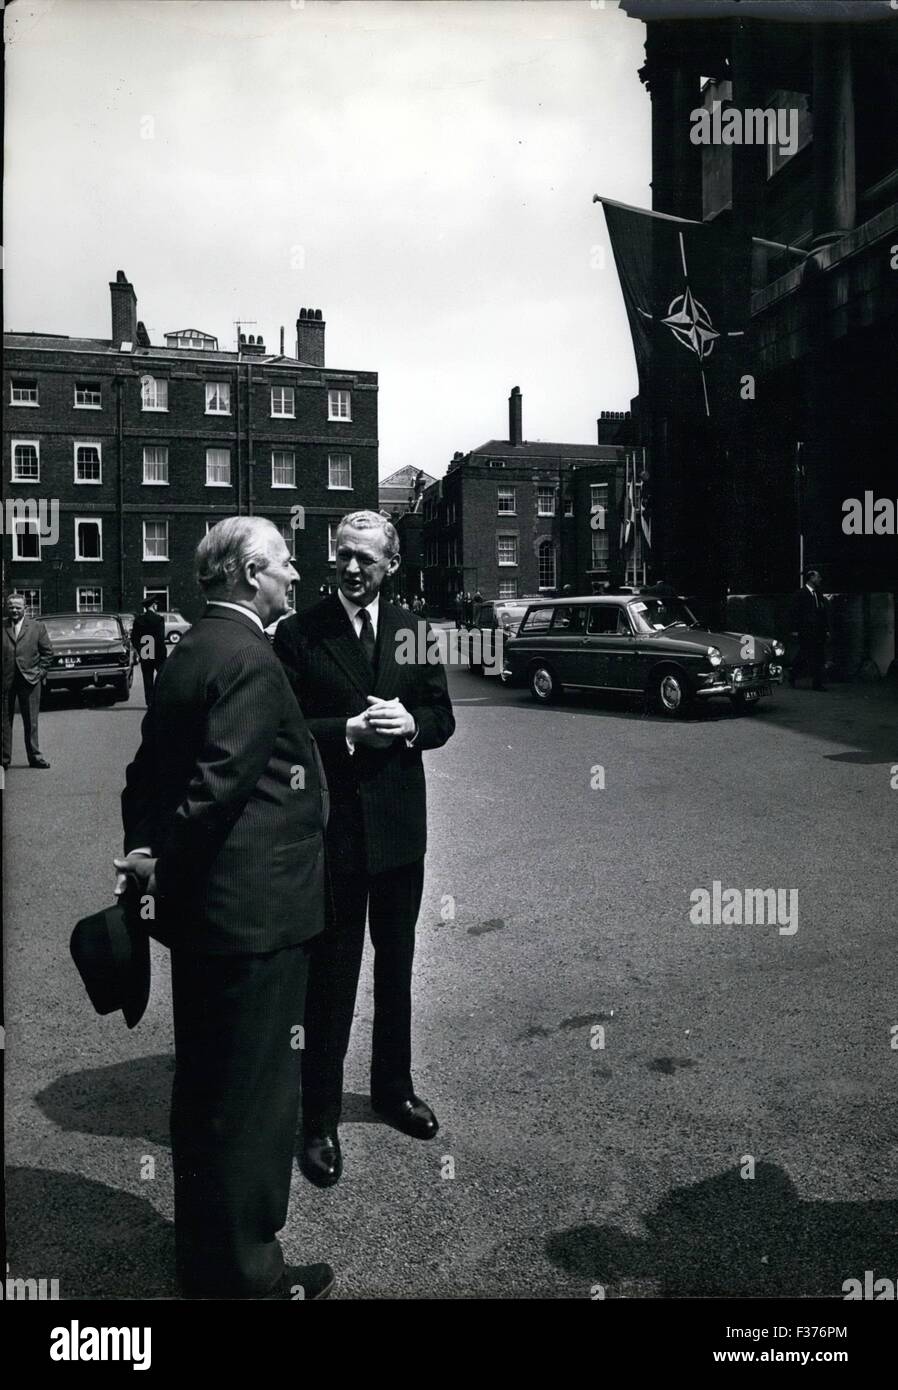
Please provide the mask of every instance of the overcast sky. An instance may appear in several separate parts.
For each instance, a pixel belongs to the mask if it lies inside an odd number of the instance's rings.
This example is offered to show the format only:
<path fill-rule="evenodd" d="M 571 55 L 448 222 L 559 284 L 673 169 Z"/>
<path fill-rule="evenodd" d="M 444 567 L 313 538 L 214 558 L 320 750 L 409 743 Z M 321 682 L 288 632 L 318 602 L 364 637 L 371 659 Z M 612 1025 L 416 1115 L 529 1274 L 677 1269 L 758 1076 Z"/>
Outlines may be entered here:
<path fill-rule="evenodd" d="M 636 390 L 635 367 L 618 283 L 595 193 L 650 206 L 650 104 L 636 73 L 643 60 L 644 28 L 607 0 L 342 0 L 15 0 L 7 11 L 6 328 L 109 337 L 109 281 L 121 267 L 132 282 L 153 343 L 175 328 L 199 327 L 233 348 L 235 318 L 251 319 L 275 352 L 281 324 L 292 354 L 299 307 L 321 308 L 327 323 L 327 365 L 379 372 L 380 475 L 410 463 L 441 476 L 453 453 L 507 434 L 507 395 L 516 383 L 524 395 L 524 438 L 590 443 L 600 409 L 625 409 Z"/>

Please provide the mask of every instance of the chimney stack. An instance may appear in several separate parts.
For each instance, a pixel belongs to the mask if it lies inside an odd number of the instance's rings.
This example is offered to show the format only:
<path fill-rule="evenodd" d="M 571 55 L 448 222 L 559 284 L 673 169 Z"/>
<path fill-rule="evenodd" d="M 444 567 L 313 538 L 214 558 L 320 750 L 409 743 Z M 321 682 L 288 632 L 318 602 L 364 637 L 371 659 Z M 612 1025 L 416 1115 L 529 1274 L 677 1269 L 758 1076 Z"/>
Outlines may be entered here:
<path fill-rule="evenodd" d="M 110 283 L 112 322 L 111 344 L 114 349 L 119 349 L 124 342 L 134 344 L 137 336 L 136 295 L 133 286 L 129 283 L 123 270 L 118 270 L 115 281 Z"/>
<path fill-rule="evenodd" d="M 514 386 L 509 397 L 509 443 L 513 446 L 522 445 L 522 398 L 519 386 Z"/>
<path fill-rule="evenodd" d="M 296 356 L 299 361 L 315 366 L 323 367 L 325 363 L 325 323 L 320 310 L 301 308 L 296 324 Z"/>

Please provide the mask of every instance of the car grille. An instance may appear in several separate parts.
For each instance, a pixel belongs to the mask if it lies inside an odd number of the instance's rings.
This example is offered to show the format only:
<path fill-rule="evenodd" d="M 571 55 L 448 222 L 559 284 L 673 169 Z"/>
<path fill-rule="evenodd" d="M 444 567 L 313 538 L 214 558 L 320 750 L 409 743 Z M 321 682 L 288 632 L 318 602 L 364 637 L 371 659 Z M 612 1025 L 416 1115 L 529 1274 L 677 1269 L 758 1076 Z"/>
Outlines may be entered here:
<path fill-rule="evenodd" d="M 762 663 L 756 664 L 745 664 L 736 668 L 742 672 L 742 677 L 743 681 L 763 680 L 768 674 L 766 665 Z"/>

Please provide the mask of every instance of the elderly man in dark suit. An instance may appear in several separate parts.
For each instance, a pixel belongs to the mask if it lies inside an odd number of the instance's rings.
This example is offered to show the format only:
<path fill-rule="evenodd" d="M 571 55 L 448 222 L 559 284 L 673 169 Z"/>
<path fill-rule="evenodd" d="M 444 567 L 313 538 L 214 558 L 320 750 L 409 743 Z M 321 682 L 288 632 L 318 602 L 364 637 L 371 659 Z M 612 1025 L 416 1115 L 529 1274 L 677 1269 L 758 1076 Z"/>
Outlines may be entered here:
<path fill-rule="evenodd" d="M 183 1293 L 192 1298 L 320 1298 L 329 1292 L 334 1276 L 328 1265 L 286 1266 L 276 1233 L 286 1221 L 298 1114 L 303 1012 L 309 941 L 325 926 L 324 832 L 327 816 L 327 789 L 316 746 L 263 628 L 286 611 L 289 587 L 297 577 L 288 548 L 274 525 L 260 518 L 233 517 L 214 526 L 197 549 L 197 576 L 208 607 L 164 666 L 142 725 L 142 741 L 122 794 L 126 858 L 115 860 L 121 892 L 129 881 L 154 909 L 152 934 L 170 948 L 176 1062 L 171 1115 L 177 1269 Z"/>
<path fill-rule="evenodd" d="M 306 1045 L 302 1066 L 304 1132 L 301 1166 L 309 1180 L 322 1187 L 338 1182 L 343 1168 L 338 1132 L 341 1109 L 344 1058 L 348 1047 L 364 943 L 366 914 L 374 948 L 374 1018 L 370 1081 L 372 1104 L 385 1120 L 409 1136 L 430 1140 L 439 1128 L 432 1109 L 415 1095 L 411 1071 L 411 987 L 415 927 L 422 895 L 426 841 L 426 796 L 422 751 L 442 747 L 456 728 L 441 662 L 406 659 L 414 637 L 424 638 L 428 630 L 411 612 L 381 598 L 381 585 L 399 569 L 398 536 L 390 521 L 375 513 L 362 510 L 345 517 L 338 527 L 336 553 L 338 593 L 280 623 L 274 642 L 322 754 L 332 798 L 327 847 L 336 921 L 313 948 L 308 992 Z"/>
<path fill-rule="evenodd" d="M 11 760 L 13 720 L 17 701 L 21 712 L 26 752 L 29 766 L 46 770 L 51 765 L 40 753 L 38 730 L 41 692 L 45 674 L 53 661 L 53 649 L 44 624 L 25 615 L 24 597 L 13 592 L 7 599 L 6 616 L 2 631 L 2 767 L 8 768 Z"/>

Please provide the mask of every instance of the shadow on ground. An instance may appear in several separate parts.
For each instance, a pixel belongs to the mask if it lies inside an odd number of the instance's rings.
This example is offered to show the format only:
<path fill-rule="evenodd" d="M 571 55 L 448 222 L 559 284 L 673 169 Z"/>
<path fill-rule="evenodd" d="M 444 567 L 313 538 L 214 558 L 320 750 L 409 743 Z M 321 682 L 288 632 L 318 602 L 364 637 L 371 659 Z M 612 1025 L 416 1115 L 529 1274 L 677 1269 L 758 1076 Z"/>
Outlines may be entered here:
<path fill-rule="evenodd" d="M 79 1175 L 12 1166 L 6 1174 L 7 1257 L 11 1276 L 59 1281 L 59 1299 L 154 1299 L 175 1297 L 173 1226 L 156 1212 L 150 1203 Z"/>
<path fill-rule="evenodd" d="M 892 1278 L 898 1259 L 898 1202 L 803 1202 L 789 1176 L 775 1164 L 758 1164 L 753 1179 L 743 1179 L 737 1169 L 670 1192 L 643 1220 L 648 1234 L 638 1239 L 614 1227 L 587 1224 L 552 1233 L 544 1247 L 550 1261 L 565 1272 L 601 1284 L 614 1297 L 614 1286 L 627 1281 L 651 1281 L 659 1297 L 843 1297 L 842 1284 L 851 1277 L 863 1281 L 865 1269 Z"/>

